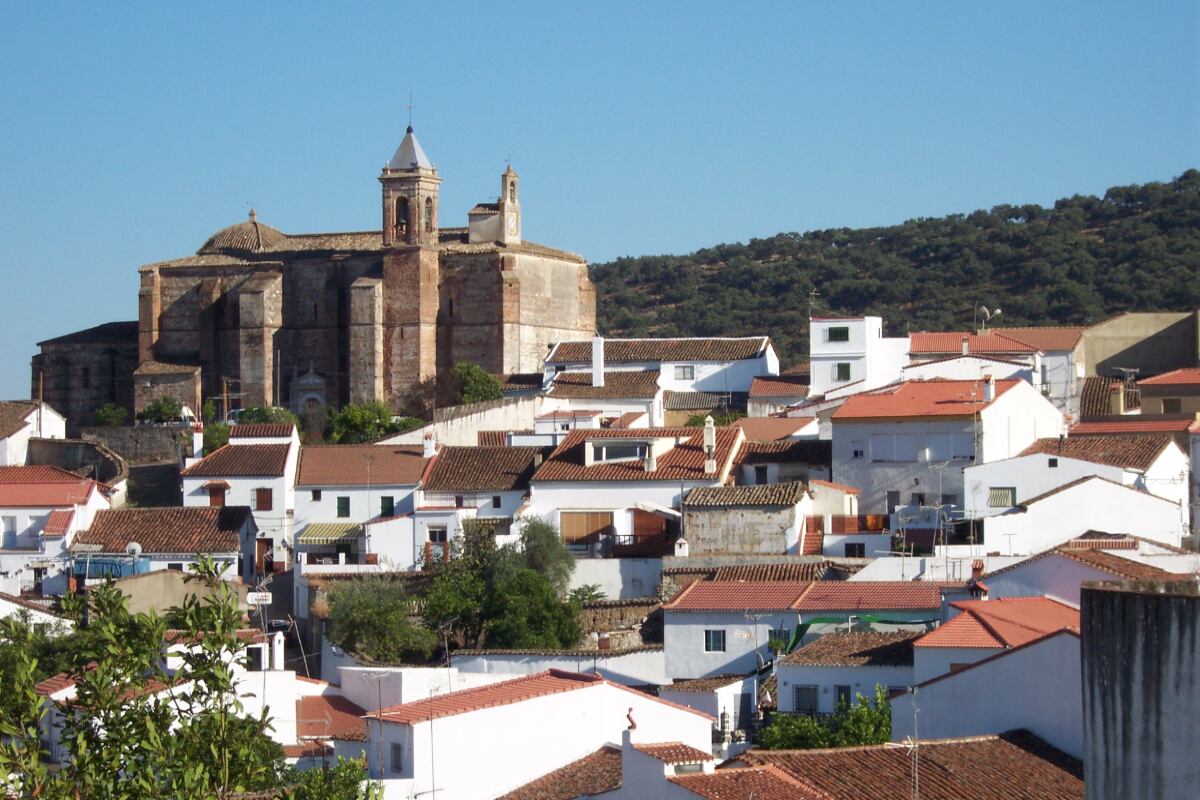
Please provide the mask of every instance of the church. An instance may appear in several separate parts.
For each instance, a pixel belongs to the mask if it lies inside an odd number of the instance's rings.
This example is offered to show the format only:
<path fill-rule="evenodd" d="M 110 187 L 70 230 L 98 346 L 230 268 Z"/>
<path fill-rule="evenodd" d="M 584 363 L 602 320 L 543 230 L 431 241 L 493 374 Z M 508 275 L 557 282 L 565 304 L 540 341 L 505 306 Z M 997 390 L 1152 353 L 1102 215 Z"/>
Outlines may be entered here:
<path fill-rule="evenodd" d="M 523 240 L 519 177 L 510 165 L 501 176 L 498 199 L 469 209 L 466 227 L 440 225 L 439 174 L 409 127 L 398 149 L 380 172 L 382 229 L 364 232 L 287 234 L 263 222 L 252 209 L 247 220 L 215 232 L 193 255 L 141 266 L 137 323 L 109 323 L 39 343 L 40 353 L 33 358 L 33 388 L 76 426 L 89 424 L 95 410 L 110 401 L 136 410 L 160 396 L 174 396 L 198 411 L 202 399 L 232 397 L 231 406 L 279 405 L 303 414 L 325 406 L 380 401 L 397 408 L 419 384 L 460 362 L 472 362 L 495 374 L 540 372 L 548 346 L 557 341 L 589 339 L 595 330 L 595 293 L 583 257 Z"/>

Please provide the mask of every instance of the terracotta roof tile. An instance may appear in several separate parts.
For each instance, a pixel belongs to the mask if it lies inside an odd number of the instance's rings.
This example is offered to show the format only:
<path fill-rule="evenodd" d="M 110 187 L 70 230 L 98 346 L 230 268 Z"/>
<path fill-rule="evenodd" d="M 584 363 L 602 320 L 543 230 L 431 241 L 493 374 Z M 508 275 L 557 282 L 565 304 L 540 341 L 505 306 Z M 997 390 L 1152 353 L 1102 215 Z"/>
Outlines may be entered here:
<path fill-rule="evenodd" d="M 815 417 L 755 417 L 739 419 L 731 423 L 744 431 L 748 441 L 763 442 L 785 440 L 815 422 Z"/>
<path fill-rule="evenodd" d="M 531 373 L 511 373 L 500 376 L 502 391 L 509 392 L 541 390 L 544 375 L 541 371 Z"/>
<path fill-rule="evenodd" d="M 621 415 L 614 421 L 610 427 L 619 429 L 632 427 L 633 423 L 646 416 L 646 411 L 631 411 Z"/>
<path fill-rule="evenodd" d="M 797 581 L 842 580 L 855 572 L 855 568 L 843 566 L 827 560 L 816 561 L 792 562 L 768 564 L 746 564 L 723 566 L 716 569 L 712 576 L 712 580 L 739 581 Z"/>
<path fill-rule="evenodd" d="M 682 743 L 675 741 L 659 743 L 634 744 L 633 748 L 639 752 L 670 765 L 681 764 L 699 763 L 715 760 L 712 754 Z"/>
<path fill-rule="evenodd" d="M 666 611 L 719 611 L 742 612 L 750 610 L 765 611 L 790 611 L 812 584 L 808 582 L 790 581 L 714 581 L 694 581 L 663 606 Z"/>
<path fill-rule="evenodd" d="M 1200 387 L 1200 367 L 1188 367 L 1175 370 L 1149 378 L 1142 379 L 1137 382 L 1139 386 L 1191 386 Z"/>
<path fill-rule="evenodd" d="M 1085 377 L 1080 396 L 1080 419 L 1085 420 L 1097 417 L 1104 417 L 1112 414 L 1111 397 L 1114 390 L 1124 385 L 1124 380 L 1095 376 Z M 1130 386 L 1125 389 L 1125 405 L 1128 410 L 1140 408 L 1140 395 L 1134 387 Z"/>
<path fill-rule="evenodd" d="M 296 486 L 365 486 L 369 483 L 373 486 L 400 486 L 415 485 L 419 482 L 428 462 L 423 456 L 423 447 L 419 445 L 409 447 L 384 445 L 305 445 L 300 452 Z"/>
<path fill-rule="evenodd" d="M 436 458 L 424 486 L 426 492 L 479 491 L 513 491 L 527 488 L 535 468 L 535 462 L 549 448 L 533 447 L 469 447 L 450 446 L 442 448 Z"/>
<path fill-rule="evenodd" d="M 726 674 L 712 677 L 689 679 L 676 679 L 673 683 L 659 687 L 660 692 L 665 691 L 693 693 L 709 693 L 721 688 L 744 681 L 748 676 L 737 674 Z"/>
<path fill-rule="evenodd" d="M 709 800 L 740 800 L 751 797 L 771 798 L 771 800 L 828 800 L 828 796 L 803 784 L 781 770 L 770 766 L 742 769 L 723 769 L 707 774 L 676 775 L 668 778 L 670 782 L 686 790 L 695 796 Z"/>
<path fill-rule="evenodd" d="M 366 724 L 364 720 L 365 710 L 342 695 L 318 695 L 299 698 L 296 702 L 297 726 L 297 737 L 359 741 L 366 740 Z"/>
<path fill-rule="evenodd" d="M 721 474 L 733 454 L 741 432 L 735 428 L 717 428 L 716 433 L 715 459 L 718 473 L 704 472 L 703 428 L 694 427 L 676 428 L 657 428 L 577 430 L 571 432 L 553 451 L 534 475 L 534 481 L 648 481 L 711 480 Z M 585 466 L 585 448 L 589 440 L 626 438 L 647 440 L 673 437 L 681 442 L 658 458 L 655 472 L 647 473 L 641 459 Z"/>
<path fill-rule="evenodd" d="M 1119 419 L 1086 421 L 1075 424 L 1069 430 L 1069 436 L 1091 435 L 1167 433 L 1186 433 L 1194 420 L 1190 417 L 1177 419 L 1154 416 L 1126 415 Z"/>
<path fill-rule="evenodd" d="M 965 332 L 915 332 L 909 334 L 909 352 L 917 355 L 932 354 L 962 354 L 962 341 L 966 338 L 968 345 L 968 354 L 1031 354 L 1037 352 L 1039 348 L 1031 344 L 1017 340 L 994 331 L 981 334 L 976 334 Z"/>
<path fill-rule="evenodd" d="M 501 430 L 481 430 L 477 432 L 477 446 L 482 447 L 499 447 L 506 446 L 507 440 L 507 431 Z"/>
<path fill-rule="evenodd" d="M 52 468 L 40 467 L 2 467 L 0 473 L 0 507 L 17 508 L 63 508 L 85 503 L 93 491 L 97 490 L 99 486 L 95 481 Z M 31 479 L 21 480 L 22 475 L 27 475 Z"/>
<path fill-rule="evenodd" d="M 314 741 L 282 746 L 282 751 L 285 758 L 316 758 L 334 755 L 334 748 L 323 743 Z M 269 796 L 273 798 L 279 796 L 273 791 Z"/>
<path fill-rule="evenodd" d="M 794 607 L 797 611 L 856 610 L 933 610 L 941 608 L 941 584 L 930 581 L 822 581 L 811 584 L 810 588 Z"/>
<path fill-rule="evenodd" d="M 1073 350 L 1079 343 L 1086 328 L 1070 326 L 1036 326 L 1032 327 L 1006 327 L 993 329 L 995 333 L 1035 347 L 1045 352 Z"/>
<path fill-rule="evenodd" d="M 134 371 L 134 376 L 159 375 L 189 375 L 199 373 L 202 369 L 196 365 L 184 365 L 148 360 L 140 363 Z"/>
<path fill-rule="evenodd" d="M 12 604 L 47 615 L 58 617 L 62 616 L 56 609 L 57 598 L 52 596 L 48 597 L 44 596 L 23 597 L 3 592 L 0 592 L 0 598 Z"/>
<path fill-rule="evenodd" d="M 1137 541 L 1127 539 L 1122 535 L 1098 541 L 1094 534 L 1091 539 L 1081 538 L 987 574 L 987 578 L 1007 573 L 1031 563 L 1055 556 L 1063 557 L 1123 579 L 1161 581 L 1175 579 L 1175 574 L 1153 566 L 1107 552 L 1103 548 L 1127 550 L 1137 548 Z M 1127 547 L 1127 542 L 1134 546 Z"/>
<path fill-rule="evenodd" d="M 874 666 L 911 666 L 913 662 L 913 643 L 922 634 L 905 631 L 891 632 L 871 632 L 833 633 L 822 636 L 786 656 L 780 663 L 786 665 L 844 666 L 851 667 Z"/>
<path fill-rule="evenodd" d="M 612 364 L 620 363 L 714 361 L 719 362 L 757 358 L 770 342 L 769 337 L 757 336 L 740 338 L 710 338 L 604 339 L 605 362 Z M 548 363 L 592 364 L 592 341 L 558 342 L 544 360 Z"/>
<path fill-rule="evenodd" d="M 684 505 L 692 508 L 703 507 L 762 506 L 795 506 L 807 495 L 806 485 L 802 482 L 753 485 L 744 485 L 694 488 L 688 493 Z"/>
<path fill-rule="evenodd" d="M 82 478 L 78 475 L 58 467 L 48 466 L 0 466 L 0 484 L 15 483 L 74 483 Z"/>
<path fill-rule="evenodd" d="M 23 428 L 27 423 L 27 417 L 37 410 L 37 404 L 32 401 L 0 401 L 0 439 L 11 436 Z"/>
<path fill-rule="evenodd" d="M 1172 437 L 1166 434 L 1156 435 L 1112 435 L 1072 436 L 1061 438 L 1045 438 L 1037 440 L 1018 455 L 1023 456 L 1041 453 L 1103 464 L 1141 470 L 1147 470 L 1172 442 Z"/>
<path fill-rule="evenodd" d="M 729 406 L 731 401 L 728 395 L 695 391 L 681 391 L 665 390 L 663 396 L 663 410 L 703 412 L 701 411 L 710 411 Z"/>
<path fill-rule="evenodd" d="M 69 673 L 63 672 L 42 680 L 35 685 L 35 692 L 39 695 L 48 697 L 63 690 L 74 686 L 76 682 Z"/>
<path fill-rule="evenodd" d="M 182 477 L 275 477 L 284 475 L 290 444 L 261 444 L 235 445 L 227 444 L 180 473 Z"/>
<path fill-rule="evenodd" d="M 564 372 L 556 374 L 547 391 L 548 396 L 569 399 L 650 399 L 655 397 L 660 390 L 658 383 L 659 370 L 605 371 L 605 385 L 601 387 L 592 386 L 592 372 Z"/>
<path fill-rule="evenodd" d="M 980 381 L 931 379 L 918 381 L 906 381 L 880 390 L 853 395 L 831 416 L 834 421 L 845 421 L 862 419 L 949 416 L 969 416 L 991 405 L 984 401 L 984 383 Z M 1000 397 L 1021 382 L 1014 379 L 995 380 L 995 397 Z"/>
<path fill-rule="evenodd" d="M 787 375 L 754 377 L 749 390 L 749 398 L 779 397 L 801 399 L 808 397 L 810 380 L 807 374 L 802 375 Z"/>
<path fill-rule="evenodd" d="M 832 463 L 832 440 L 818 440 L 812 439 L 791 441 L 785 440 L 765 442 L 748 441 L 742 448 L 738 458 L 738 464 L 761 464 L 798 463 L 819 465 Z"/>
<path fill-rule="evenodd" d="M 950 605 L 961 613 L 917 641 L 916 647 L 1013 647 L 1062 628 L 1078 630 L 1080 625 L 1080 614 L 1078 609 L 1048 597 L 1028 597 L 993 600 L 956 601 Z"/>
<path fill-rule="evenodd" d="M 89 529 L 78 533 L 71 547 L 72 552 L 124 553 L 127 545 L 134 540 L 141 545 L 144 553 L 232 553 L 240 550 L 240 531 L 251 516 L 250 508 L 242 506 L 220 507 L 184 507 L 101 510 L 97 512 Z"/>
<path fill-rule="evenodd" d="M 856 495 L 861 494 L 861 489 L 845 484 L 810 478 L 809 482 L 810 486 L 824 487 L 838 491 L 847 494 Z"/>
<path fill-rule="evenodd" d="M 54 537 L 65 536 L 70 530 L 71 523 L 76 511 L 72 508 L 60 509 L 52 510 L 41 532 L 44 537 Z"/>
<path fill-rule="evenodd" d="M 449 716 L 473 712 L 477 710 L 516 703 L 539 697 L 596 686 L 605 682 L 599 675 L 576 673 L 552 669 L 547 671 L 479 687 L 452 692 L 426 699 L 384 708 L 365 716 L 369 718 L 381 718 L 386 722 L 409 725 Z"/>
<path fill-rule="evenodd" d="M 982 798 L 1021 798 L 1025 800 L 1084 800 L 1083 762 L 1060 751 L 1024 730 L 989 736 L 921 741 L 919 771 L 922 800 L 960 800 Z M 907 796 L 913 775 L 913 761 L 909 748 L 892 744 L 822 750 L 750 750 L 737 757 L 740 762 L 753 765 L 772 765 L 803 782 L 827 800 L 894 800 L 898 796 Z"/>
<path fill-rule="evenodd" d="M 502 796 L 498 800 L 575 800 L 580 797 L 592 797 L 616 790 L 621 786 L 622 774 L 620 748 L 607 745 L 582 758 L 572 762 Z"/>
<path fill-rule="evenodd" d="M 281 438 L 286 439 L 290 438 L 295 430 L 295 426 L 289 423 L 248 423 L 231 426 L 229 434 L 230 439 L 245 438 Z"/>

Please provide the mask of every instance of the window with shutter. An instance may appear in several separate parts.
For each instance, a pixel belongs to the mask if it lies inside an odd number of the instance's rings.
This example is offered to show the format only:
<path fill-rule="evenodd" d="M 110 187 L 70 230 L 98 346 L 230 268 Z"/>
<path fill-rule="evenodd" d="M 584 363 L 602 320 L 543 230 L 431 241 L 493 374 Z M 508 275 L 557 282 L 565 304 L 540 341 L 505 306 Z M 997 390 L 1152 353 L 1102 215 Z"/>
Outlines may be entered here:
<path fill-rule="evenodd" d="M 273 499 L 272 494 L 272 489 L 268 488 L 259 488 L 255 490 L 255 511 L 268 511 L 272 510 Z"/>
<path fill-rule="evenodd" d="M 793 691 L 794 705 L 794 713 L 812 715 L 817 713 L 818 707 L 818 687 L 814 685 L 799 685 L 794 687 Z"/>
<path fill-rule="evenodd" d="M 994 508 L 1008 508 L 1016 505 L 1015 498 L 1015 487 L 990 487 L 988 495 L 988 506 Z"/>
<path fill-rule="evenodd" d="M 596 542 L 603 536 L 612 530 L 613 520 L 612 512 L 564 512 L 560 512 L 560 528 L 564 541 L 568 544 L 584 545 Z"/>

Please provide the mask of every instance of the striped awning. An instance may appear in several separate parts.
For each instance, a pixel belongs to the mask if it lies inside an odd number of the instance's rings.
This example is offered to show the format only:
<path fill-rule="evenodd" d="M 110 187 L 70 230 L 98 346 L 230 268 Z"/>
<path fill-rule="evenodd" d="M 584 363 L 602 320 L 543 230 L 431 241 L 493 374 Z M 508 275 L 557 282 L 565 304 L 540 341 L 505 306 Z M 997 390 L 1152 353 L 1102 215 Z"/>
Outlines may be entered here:
<path fill-rule="evenodd" d="M 1016 505 L 1015 498 L 1015 487 L 990 487 L 988 495 L 988 506 L 994 508 L 1008 508 Z"/>
<path fill-rule="evenodd" d="M 363 525 L 356 523 L 315 523 L 307 526 L 297 539 L 297 544 L 304 545 L 332 545 L 352 542 L 363 534 Z"/>

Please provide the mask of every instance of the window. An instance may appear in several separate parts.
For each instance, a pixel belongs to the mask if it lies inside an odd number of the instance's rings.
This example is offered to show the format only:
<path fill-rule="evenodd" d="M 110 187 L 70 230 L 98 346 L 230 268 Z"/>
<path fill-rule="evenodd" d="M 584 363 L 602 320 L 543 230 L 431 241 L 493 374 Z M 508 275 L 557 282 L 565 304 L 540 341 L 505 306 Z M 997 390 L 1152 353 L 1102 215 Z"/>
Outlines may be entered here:
<path fill-rule="evenodd" d="M 768 465 L 758 465 L 754 467 L 754 478 L 755 484 L 759 485 L 768 484 Z"/>
<path fill-rule="evenodd" d="M 403 197 L 396 198 L 394 209 L 394 238 L 398 241 L 403 241 L 407 239 L 408 225 L 408 203 L 407 199 Z"/>
<path fill-rule="evenodd" d="M 311 490 L 311 500 L 314 502 L 320 502 L 322 498 L 322 491 L 318 489 L 319 490 Z"/>
<path fill-rule="evenodd" d="M 560 528 L 564 542 L 569 545 L 588 545 L 599 541 L 602 536 L 612 531 L 613 521 L 612 512 L 565 512 L 560 512 Z"/>
<path fill-rule="evenodd" d="M 430 527 L 427 532 L 429 541 L 438 544 L 445 544 L 447 541 L 447 529 L 444 527 Z"/>
<path fill-rule="evenodd" d="M 951 506 L 958 507 L 958 498 L 956 494 L 941 494 L 941 505 L 946 506 Z"/>
<path fill-rule="evenodd" d="M 912 434 L 901 434 L 885 433 L 883 434 L 872 434 L 870 438 L 871 460 L 875 462 L 899 462 L 908 463 L 917 461 L 917 437 Z"/>
<path fill-rule="evenodd" d="M 861 542 L 850 542 L 844 544 L 844 557 L 849 558 L 865 558 L 865 543 Z"/>
<path fill-rule="evenodd" d="M 838 707 L 851 705 L 853 701 L 853 696 L 852 687 L 848 685 L 835 685 L 835 702 Z"/>
<path fill-rule="evenodd" d="M 250 647 L 246 649 L 246 667 L 247 671 L 256 672 L 263 671 L 263 653 L 261 647 Z"/>
<path fill-rule="evenodd" d="M 917 507 L 923 507 L 926 503 L 925 493 L 915 492 L 910 495 L 910 505 Z"/>
<path fill-rule="evenodd" d="M 851 364 L 848 362 L 839 362 L 834 365 L 834 380 L 838 382 L 845 382 L 851 380 Z"/>
<path fill-rule="evenodd" d="M 925 459 L 931 462 L 939 462 L 957 459 L 970 459 L 973 455 L 973 440 L 971 435 L 967 433 L 937 433 L 927 435 L 925 440 L 926 448 Z"/>
<path fill-rule="evenodd" d="M 694 365 L 676 365 L 674 368 L 674 376 L 676 380 L 694 380 Z"/>
<path fill-rule="evenodd" d="M 425 232 L 433 232 L 433 219 L 434 215 L 433 210 L 434 209 L 432 197 L 428 196 L 425 199 Z"/>
<path fill-rule="evenodd" d="M 390 762 L 391 771 L 395 773 L 399 773 L 403 772 L 403 745 L 400 743 L 392 743 L 390 754 L 391 755 Z"/>
<path fill-rule="evenodd" d="M 888 491 L 886 494 L 886 514 L 893 514 L 900 503 L 900 493 L 897 491 Z"/>
<path fill-rule="evenodd" d="M 382 496 L 380 499 L 380 517 L 390 517 L 394 515 L 394 497 L 390 496 Z"/>
<path fill-rule="evenodd" d="M 209 503 L 210 507 L 223 507 L 225 504 L 225 489 L 218 487 L 210 487 L 208 491 L 209 497 Z"/>
<path fill-rule="evenodd" d="M 725 630 L 704 630 L 704 642 L 705 652 L 725 652 L 726 648 Z"/>
<path fill-rule="evenodd" d="M 1015 498 L 1015 487 L 990 487 L 988 493 L 988 507 L 995 508 L 1009 508 L 1016 505 Z"/>
<path fill-rule="evenodd" d="M 465 504 L 464 496 L 455 496 L 455 508 L 463 508 Z"/>
<path fill-rule="evenodd" d="M 850 338 L 849 332 L 849 328 L 845 326 L 839 327 L 831 327 L 826 329 L 826 342 L 848 342 Z"/>
<path fill-rule="evenodd" d="M 272 489 L 268 488 L 259 488 L 255 490 L 255 511 L 268 511 L 272 510 L 273 500 L 272 493 Z"/>
<path fill-rule="evenodd" d="M 1053 457 L 1048 459 L 1048 468 L 1058 468 L 1058 458 Z"/>
<path fill-rule="evenodd" d="M 346 496 L 337 496 L 337 518 L 348 518 L 350 515 L 350 497 Z"/>
<path fill-rule="evenodd" d="M 492 497 L 492 509 L 500 509 L 503 503 L 503 499 L 501 495 L 496 495 Z"/>
<path fill-rule="evenodd" d="M 793 704 L 795 713 L 812 715 L 817 713 L 818 707 L 818 687 L 814 685 L 798 685 L 793 688 Z"/>
<path fill-rule="evenodd" d="M 180 562 L 169 562 L 167 565 L 167 570 L 170 571 L 183 572 L 183 564 Z"/>
<path fill-rule="evenodd" d="M 973 663 L 963 662 L 952 662 L 949 666 L 949 673 L 952 674 L 963 670 L 971 666 Z"/>
<path fill-rule="evenodd" d="M 1162 413 L 1166 414 L 1171 413 L 1181 413 L 1181 407 L 1182 403 L 1180 398 L 1164 398 L 1162 401 Z"/>
<path fill-rule="evenodd" d="M 863 441 L 853 441 L 851 444 L 851 457 L 854 459 L 861 459 L 865 457 L 865 446 Z"/>
<path fill-rule="evenodd" d="M 624 460 L 644 459 L 646 455 L 647 445 L 643 443 L 624 444 L 618 443 L 607 443 L 603 444 L 594 444 L 592 450 L 593 462 L 600 462 Z"/>

